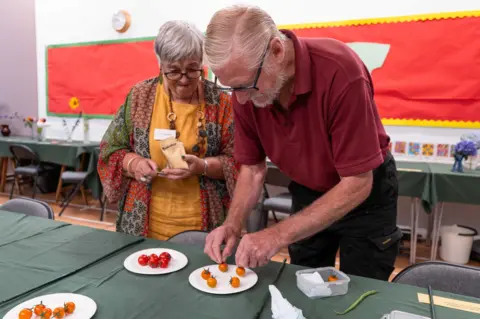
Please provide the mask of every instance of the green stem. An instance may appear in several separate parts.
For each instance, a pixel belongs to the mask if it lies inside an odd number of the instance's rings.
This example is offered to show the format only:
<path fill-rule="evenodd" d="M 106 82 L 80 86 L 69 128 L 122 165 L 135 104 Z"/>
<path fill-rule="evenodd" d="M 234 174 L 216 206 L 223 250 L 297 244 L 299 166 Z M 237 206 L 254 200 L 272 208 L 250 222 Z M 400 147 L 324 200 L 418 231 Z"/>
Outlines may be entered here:
<path fill-rule="evenodd" d="M 349 312 L 354 309 L 366 298 L 371 295 L 378 293 L 378 291 L 374 290 L 370 291 L 369 291 L 360 296 L 353 304 L 344 311 L 342 312 L 338 312 L 336 311 L 334 312 L 338 315 L 343 315 Z"/>

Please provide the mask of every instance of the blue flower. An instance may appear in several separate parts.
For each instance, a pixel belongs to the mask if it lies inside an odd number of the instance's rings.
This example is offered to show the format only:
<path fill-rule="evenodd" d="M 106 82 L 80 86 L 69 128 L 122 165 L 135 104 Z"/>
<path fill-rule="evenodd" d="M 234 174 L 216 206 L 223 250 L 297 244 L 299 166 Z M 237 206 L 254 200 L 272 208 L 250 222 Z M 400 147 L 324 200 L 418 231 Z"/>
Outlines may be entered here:
<path fill-rule="evenodd" d="M 466 156 L 473 156 L 477 155 L 477 147 L 476 143 L 470 140 L 463 140 L 456 144 L 455 149 L 455 153 L 457 153 Z"/>

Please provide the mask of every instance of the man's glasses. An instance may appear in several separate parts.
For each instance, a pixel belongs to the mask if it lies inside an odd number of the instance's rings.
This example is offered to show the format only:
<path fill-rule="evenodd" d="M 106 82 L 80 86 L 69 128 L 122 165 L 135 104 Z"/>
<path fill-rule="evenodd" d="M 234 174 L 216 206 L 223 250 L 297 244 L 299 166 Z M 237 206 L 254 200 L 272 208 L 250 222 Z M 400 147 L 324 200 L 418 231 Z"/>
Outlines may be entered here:
<path fill-rule="evenodd" d="M 215 75 L 215 86 L 220 90 L 233 92 L 234 91 L 258 90 L 257 83 L 259 78 L 261 74 L 262 69 L 266 54 L 268 50 L 269 47 L 268 44 L 262 56 L 261 61 L 256 73 L 253 84 L 249 86 L 228 87 L 219 86 L 217 77 Z"/>
<path fill-rule="evenodd" d="M 167 79 L 171 80 L 176 81 L 180 80 L 184 75 L 189 79 L 198 79 L 202 74 L 203 70 L 192 69 L 190 70 L 185 71 L 187 72 L 182 72 L 178 70 L 167 72 L 164 73 Z"/>

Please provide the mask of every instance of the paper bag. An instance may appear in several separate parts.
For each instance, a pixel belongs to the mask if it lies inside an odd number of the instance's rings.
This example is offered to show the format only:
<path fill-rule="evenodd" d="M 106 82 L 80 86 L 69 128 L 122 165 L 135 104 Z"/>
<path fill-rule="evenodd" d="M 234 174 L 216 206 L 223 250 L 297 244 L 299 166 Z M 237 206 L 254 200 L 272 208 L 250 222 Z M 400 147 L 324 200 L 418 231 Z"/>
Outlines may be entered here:
<path fill-rule="evenodd" d="M 160 141 L 162 151 L 166 158 L 168 162 L 170 168 L 179 169 L 189 169 L 187 162 L 181 157 L 186 154 L 185 149 L 183 143 L 179 141 L 176 138 L 172 137 Z"/>

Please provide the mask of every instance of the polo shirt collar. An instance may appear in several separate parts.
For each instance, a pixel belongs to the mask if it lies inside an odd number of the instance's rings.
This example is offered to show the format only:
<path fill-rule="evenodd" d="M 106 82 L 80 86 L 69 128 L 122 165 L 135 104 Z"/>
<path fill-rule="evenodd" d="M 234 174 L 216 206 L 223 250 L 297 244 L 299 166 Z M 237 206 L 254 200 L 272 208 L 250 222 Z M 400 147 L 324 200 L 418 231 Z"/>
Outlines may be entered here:
<path fill-rule="evenodd" d="M 292 40 L 294 45 L 295 53 L 295 69 L 294 92 L 295 95 L 299 95 L 307 93 L 312 90 L 311 63 L 310 55 L 308 48 L 304 40 L 298 38 L 291 30 L 282 29 L 280 31 Z"/>

